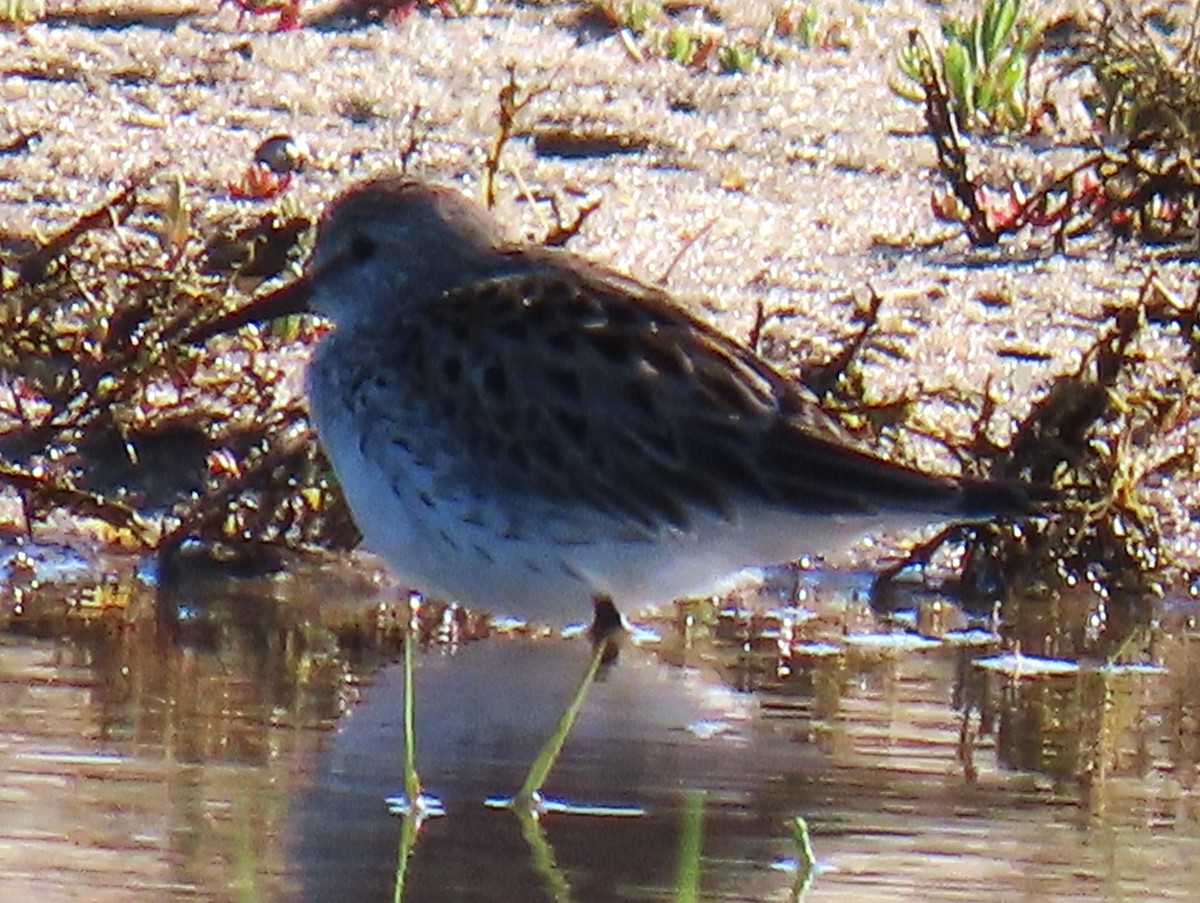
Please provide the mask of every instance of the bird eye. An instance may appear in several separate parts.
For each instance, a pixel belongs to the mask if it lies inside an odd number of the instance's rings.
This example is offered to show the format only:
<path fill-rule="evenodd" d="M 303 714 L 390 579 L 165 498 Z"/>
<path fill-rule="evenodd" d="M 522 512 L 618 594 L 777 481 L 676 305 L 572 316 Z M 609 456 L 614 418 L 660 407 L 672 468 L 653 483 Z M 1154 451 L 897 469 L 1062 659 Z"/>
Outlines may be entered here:
<path fill-rule="evenodd" d="M 376 243 L 370 238 L 363 234 L 357 234 L 352 241 L 349 249 L 352 256 L 355 260 L 364 261 L 372 257 L 375 253 L 377 249 Z"/>

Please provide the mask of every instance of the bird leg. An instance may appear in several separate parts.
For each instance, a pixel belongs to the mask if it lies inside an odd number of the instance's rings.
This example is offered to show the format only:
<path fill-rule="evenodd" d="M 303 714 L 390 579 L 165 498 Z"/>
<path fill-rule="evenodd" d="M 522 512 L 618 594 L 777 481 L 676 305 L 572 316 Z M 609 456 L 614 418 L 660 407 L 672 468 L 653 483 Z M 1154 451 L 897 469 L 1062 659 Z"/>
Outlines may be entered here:
<path fill-rule="evenodd" d="M 603 647 L 602 664 L 606 665 L 616 660 L 619 652 L 618 638 L 624 626 L 621 615 L 610 597 L 603 595 L 593 598 L 594 611 L 593 621 L 588 630 L 588 634 L 594 647 Z"/>
<path fill-rule="evenodd" d="M 555 763 L 602 665 L 615 660 L 617 653 L 617 641 L 623 628 L 622 619 L 610 597 L 597 595 L 594 599 L 594 617 L 589 633 L 593 643 L 593 652 L 583 676 L 569 704 L 559 720 L 553 732 L 534 761 L 524 782 L 512 802 L 514 806 L 536 808 L 540 797 L 540 791 Z"/>

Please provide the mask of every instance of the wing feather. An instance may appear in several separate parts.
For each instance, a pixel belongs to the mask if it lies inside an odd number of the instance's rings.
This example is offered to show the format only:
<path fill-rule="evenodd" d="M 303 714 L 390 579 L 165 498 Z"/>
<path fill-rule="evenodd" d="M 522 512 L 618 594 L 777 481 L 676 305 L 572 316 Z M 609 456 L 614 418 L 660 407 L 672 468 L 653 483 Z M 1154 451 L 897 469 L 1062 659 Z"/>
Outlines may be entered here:
<path fill-rule="evenodd" d="M 687 532 L 698 512 L 735 522 L 746 506 L 767 506 L 804 514 L 865 514 L 894 507 L 953 512 L 962 496 L 956 484 L 897 466 L 854 446 L 808 394 L 744 348 L 674 306 L 664 293 L 596 268 L 564 262 L 474 284 L 428 300 L 394 328 L 407 334 L 378 337 L 381 343 L 409 351 L 394 370 L 405 391 L 379 392 L 375 397 L 406 398 L 404 416 L 380 410 L 363 452 L 382 459 L 384 447 L 402 441 L 420 458 L 440 461 L 446 490 L 492 496 L 502 491 L 529 519 L 552 511 L 581 511 L 625 525 L 646 539 L 664 527 Z"/>

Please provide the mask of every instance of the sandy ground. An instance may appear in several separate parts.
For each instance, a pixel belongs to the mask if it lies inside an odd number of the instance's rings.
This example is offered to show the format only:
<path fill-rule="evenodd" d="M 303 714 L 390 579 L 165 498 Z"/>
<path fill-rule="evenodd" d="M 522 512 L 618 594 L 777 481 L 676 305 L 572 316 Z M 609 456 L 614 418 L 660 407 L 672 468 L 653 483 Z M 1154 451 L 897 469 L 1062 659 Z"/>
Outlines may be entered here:
<path fill-rule="evenodd" d="M 267 17 L 240 17 L 232 6 L 48 1 L 42 22 L 0 32 L 0 145 L 23 133 L 37 133 L 27 150 L 0 156 L 0 248 L 18 248 L 65 225 L 112 194 L 123 181 L 145 172 L 164 198 L 168 184 L 182 177 L 197 219 L 216 219 L 257 202 L 234 201 L 229 192 L 264 137 L 281 131 L 308 142 L 313 162 L 289 191 L 290 202 L 312 212 L 350 182 L 395 167 L 415 128 L 420 135 L 410 172 L 476 192 L 509 65 L 523 88 L 543 89 L 522 112 L 502 161 L 499 212 L 516 233 L 536 238 L 548 231 L 550 203 L 529 203 L 530 194 L 560 198 L 568 216 L 579 203 L 599 198 L 601 205 L 569 247 L 647 280 L 661 279 L 729 333 L 745 337 L 760 303 L 767 312 L 792 311 L 768 324 L 764 351 L 786 369 L 829 358 L 853 330 L 853 311 L 874 291 L 883 297 L 878 346 L 867 350 L 868 399 L 939 395 L 919 408 L 917 423 L 941 434 L 969 434 L 973 411 L 944 401 L 955 393 L 977 400 L 988 379 L 1004 410 L 1019 416 L 1054 376 L 1074 370 L 1100 330 L 1104 305 L 1133 303 L 1148 271 L 1185 298 L 1194 293 L 1189 263 L 1159 259 L 1141 249 L 1082 243 L 1056 255 L 1021 242 L 990 257 L 972 253 L 962 238 L 930 245 L 954 230 L 934 220 L 929 201 L 939 179 L 919 108 L 892 94 L 896 53 L 913 27 L 935 37 L 941 15 L 969 13 L 974 4 L 843 0 L 819 4 L 823 26 L 837 30 L 838 49 L 783 48 L 780 61 L 735 76 L 690 69 L 664 59 L 635 60 L 617 37 L 580 25 L 583 3 L 494 1 L 459 19 L 428 10 L 385 25 L 272 32 Z M 782 2 L 702 2 L 678 14 L 736 38 L 757 40 Z M 533 134 L 551 127 L 621 136 L 643 150 L 583 159 L 540 153 Z M 1183 557 L 1195 557 L 1188 493 L 1160 482 L 1152 485 Z M 1047 171 L 1072 153 L 1021 142 L 1000 149 L 1011 171 Z M 1034 80 L 1056 94 L 1068 133 L 1083 121 L 1076 81 L 1058 78 L 1047 59 Z M 1171 368 L 1180 351 L 1166 334 L 1147 344 L 1146 358 Z M 1088 3 L 1046 1 L 1026 5 L 1046 20 Z M 1186 388 L 1184 427 L 1171 441 L 1193 443 L 1191 392 Z M 936 450 L 916 447 L 917 463 L 939 467 Z M 324 9 L 305 5 L 305 16 L 319 20 Z"/>

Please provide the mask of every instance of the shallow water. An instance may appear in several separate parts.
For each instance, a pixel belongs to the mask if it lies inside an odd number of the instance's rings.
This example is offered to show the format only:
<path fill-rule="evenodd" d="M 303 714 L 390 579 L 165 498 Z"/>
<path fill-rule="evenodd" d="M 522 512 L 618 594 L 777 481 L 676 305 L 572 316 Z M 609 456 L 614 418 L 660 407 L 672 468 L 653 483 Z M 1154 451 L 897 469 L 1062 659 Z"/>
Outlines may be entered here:
<path fill-rule="evenodd" d="M 702 804 L 700 900 L 791 900 L 799 889 L 791 821 L 805 818 L 818 864 L 805 900 L 1057 900 L 1194 899 L 1200 884 L 1200 799 L 1193 788 L 1200 748 L 1197 636 L 1183 625 L 1155 642 L 1164 670 L 1010 678 L 969 664 L 989 651 L 942 640 L 899 652 L 873 642 L 796 646 L 788 678 L 750 642 L 680 644 L 665 625 L 658 648 L 627 648 L 594 692 L 546 792 L 578 803 L 641 807 L 644 815 L 624 818 L 550 813 L 532 831 L 511 812 L 484 808 L 485 797 L 513 792 L 583 669 L 589 650 L 581 639 L 510 637 L 425 649 L 417 658 L 419 770 L 449 814 L 424 824 L 409 862 L 404 900 L 676 900 L 683 810 L 698 791 Z M 391 900 L 402 820 L 388 813 L 386 799 L 402 789 L 402 666 L 369 643 L 337 637 L 312 609 L 313 586 L 277 580 L 250 591 L 241 583 L 164 605 L 150 587 L 100 595 L 111 600 L 86 616 L 77 608 L 35 618 L 28 599 L 0 639 L 0 900 Z M 765 686 L 753 694 L 734 692 L 728 684 Z M 966 719 L 956 699 L 972 703 Z"/>

